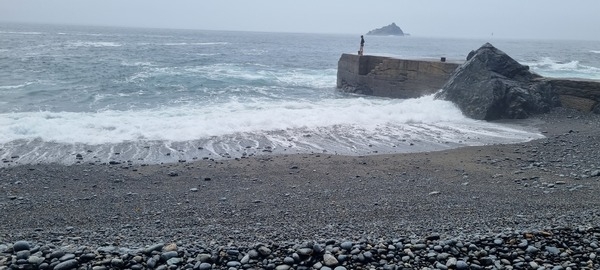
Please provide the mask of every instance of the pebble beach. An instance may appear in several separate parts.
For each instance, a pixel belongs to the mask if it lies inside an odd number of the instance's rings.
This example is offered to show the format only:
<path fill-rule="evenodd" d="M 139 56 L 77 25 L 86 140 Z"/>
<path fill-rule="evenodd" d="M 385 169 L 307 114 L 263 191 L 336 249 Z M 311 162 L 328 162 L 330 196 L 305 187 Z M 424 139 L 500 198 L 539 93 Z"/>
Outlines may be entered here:
<path fill-rule="evenodd" d="M 537 116 L 532 120 L 546 138 L 518 144 L 475 146 L 435 152 L 386 155 L 346 156 L 326 154 L 269 155 L 219 160 L 206 157 L 195 161 L 170 164 L 138 165 L 123 162 L 112 164 L 91 164 L 83 162 L 68 166 L 52 164 L 25 165 L 11 164 L 0 169 L 0 269 L 95 269 L 324 269 L 600 269 L 600 134 L 600 116 L 558 108 L 550 113 Z"/>

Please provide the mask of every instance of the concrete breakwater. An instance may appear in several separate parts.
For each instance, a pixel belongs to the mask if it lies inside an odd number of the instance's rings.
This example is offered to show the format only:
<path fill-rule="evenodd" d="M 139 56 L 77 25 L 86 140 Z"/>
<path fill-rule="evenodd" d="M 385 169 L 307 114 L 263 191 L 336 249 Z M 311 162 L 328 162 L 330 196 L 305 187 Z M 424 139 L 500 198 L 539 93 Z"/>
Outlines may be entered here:
<path fill-rule="evenodd" d="M 462 62 L 445 62 L 428 59 L 400 59 L 388 57 L 367 55 L 361 56 L 343 53 L 338 63 L 337 86 L 341 91 L 367 95 L 396 98 L 412 98 L 435 93 L 443 87 L 453 74 L 456 69 L 461 66 Z M 600 113 L 600 81 L 583 79 L 561 78 L 550 78 L 546 77 L 539 79 L 548 82 L 552 90 L 559 98 L 561 107 L 571 108 L 586 112 Z"/>
<path fill-rule="evenodd" d="M 366 55 L 362 56 L 347 54 L 343 54 L 338 62 L 337 87 L 347 92 L 385 97 L 402 98 L 414 98 L 425 95 L 434 93 L 440 89 L 446 82 L 454 70 L 458 67 L 460 63 L 456 63 L 427 60 L 421 60 L 399 59 L 387 57 Z"/>

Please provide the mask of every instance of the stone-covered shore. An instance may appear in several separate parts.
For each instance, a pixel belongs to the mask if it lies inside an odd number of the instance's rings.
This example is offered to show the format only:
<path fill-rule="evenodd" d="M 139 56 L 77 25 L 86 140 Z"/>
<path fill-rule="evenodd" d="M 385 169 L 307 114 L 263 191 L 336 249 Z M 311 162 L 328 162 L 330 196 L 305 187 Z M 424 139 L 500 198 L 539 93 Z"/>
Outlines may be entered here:
<path fill-rule="evenodd" d="M 225 246 L 207 245 L 196 243 L 179 244 L 175 243 L 160 243 L 140 248 L 129 248 L 110 244 L 97 247 L 81 245 L 57 245 L 54 240 L 48 243 L 37 243 L 33 245 L 26 241 L 20 241 L 7 245 L 0 245 L 0 269 L 52 269 L 56 270 L 83 269 L 105 270 L 110 269 L 202 269 L 275 269 L 279 270 L 298 269 L 321 269 L 325 270 L 362 269 L 598 269 L 600 249 L 600 227 L 593 228 L 556 228 L 540 231 L 509 231 L 491 235 L 468 238 L 457 237 L 446 240 L 440 240 L 440 235 L 435 233 L 423 238 L 401 238 L 385 240 L 361 239 L 340 242 L 334 239 L 316 242 L 307 241 L 303 242 L 259 243 L 248 246 L 229 245 Z"/>
<path fill-rule="evenodd" d="M 203 160 L 199 162 L 142 166 L 124 164 L 112 165 L 24 165 L 0 169 L 0 269 L 311 269 L 600 269 L 600 199 L 600 116 L 557 108 L 553 113 L 538 116 L 536 122 L 547 138 L 519 144 L 469 147 L 438 152 L 351 157 L 320 154 L 252 157 L 235 160 Z"/>

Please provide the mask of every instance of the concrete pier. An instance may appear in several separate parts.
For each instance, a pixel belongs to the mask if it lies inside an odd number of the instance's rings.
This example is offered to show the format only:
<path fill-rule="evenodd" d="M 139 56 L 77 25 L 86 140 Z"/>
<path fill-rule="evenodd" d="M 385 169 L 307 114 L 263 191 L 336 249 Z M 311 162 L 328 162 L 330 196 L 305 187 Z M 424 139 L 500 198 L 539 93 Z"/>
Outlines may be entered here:
<path fill-rule="evenodd" d="M 347 92 L 385 97 L 400 98 L 414 98 L 434 93 L 440 89 L 449 78 L 452 73 L 461 63 L 451 62 L 443 62 L 441 60 L 422 60 L 400 59 L 379 56 L 343 54 L 338 62 L 337 87 L 343 91 Z"/>
<path fill-rule="evenodd" d="M 452 74 L 462 63 L 458 62 L 445 62 L 427 59 L 398 59 L 389 57 L 365 55 L 361 56 L 350 54 L 343 54 L 338 62 L 337 86 L 341 91 L 360 94 L 396 98 L 414 98 L 437 92 L 448 80 Z M 588 112 L 600 113 L 600 81 L 583 79 L 561 78 L 546 78 L 540 79 L 550 83 L 552 89 L 559 97 L 562 106 Z"/>

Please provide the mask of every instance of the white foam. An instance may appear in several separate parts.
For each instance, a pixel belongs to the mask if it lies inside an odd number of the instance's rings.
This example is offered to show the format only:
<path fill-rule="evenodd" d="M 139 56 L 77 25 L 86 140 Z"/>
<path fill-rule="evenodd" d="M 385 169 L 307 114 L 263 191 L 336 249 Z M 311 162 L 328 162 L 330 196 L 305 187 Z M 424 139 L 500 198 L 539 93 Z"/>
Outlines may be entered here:
<path fill-rule="evenodd" d="M 592 53 L 600 54 L 600 50 L 593 50 L 589 51 Z"/>
<path fill-rule="evenodd" d="M 123 61 L 122 60 L 121 65 L 126 66 L 153 66 L 155 65 L 150 62 L 145 62 L 141 61 L 137 62 L 131 62 Z"/>
<path fill-rule="evenodd" d="M 301 87 L 323 89 L 328 89 L 335 85 L 336 79 L 336 69 L 318 70 L 301 69 L 287 70 L 281 69 L 273 70 L 266 66 L 252 63 L 244 64 L 218 64 L 183 68 L 167 67 L 157 67 L 150 63 L 140 62 L 138 63 L 121 63 L 124 65 L 133 65 L 145 67 L 144 69 L 126 78 L 126 82 L 140 82 L 150 78 L 167 75 L 175 76 L 182 75 L 194 76 L 198 80 L 204 79 L 227 82 L 238 81 L 237 87 L 244 84 L 243 82 L 250 83 L 260 81 L 282 87 Z M 253 89 L 260 90 L 260 87 L 252 85 Z"/>
<path fill-rule="evenodd" d="M 566 61 L 558 61 L 553 59 L 549 57 L 544 57 L 538 61 L 523 63 L 529 66 L 533 69 L 532 70 L 544 76 L 557 77 L 571 77 L 592 78 L 590 79 L 600 78 L 600 68 L 581 64 L 578 60 Z"/>
<path fill-rule="evenodd" d="M 310 130 L 345 126 L 363 130 L 363 132 L 377 134 L 380 129 L 386 127 L 394 127 L 395 132 L 401 132 L 402 127 L 421 125 L 437 126 L 444 130 L 462 126 L 461 131 L 476 132 L 483 130 L 494 130 L 495 125 L 465 118 L 451 102 L 436 100 L 429 96 L 417 99 L 401 101 L 396 100 L 361 98 L 326 99 L 321 101 L 243 102 L 232 101 L 223 104 L 171 107 L 149 110 L 125 111 L 103 111 L 95 113 L 55 112 L 25 112 L 0 115 L 0 144 L 22 139 L 27 140 L 38 139 L 51 142 L 66 143 L 101 144 L 143 140 L 187 141 L 241 133 L 258 133 L 272 131 L 302 129 Z"/>
<path fill-rule="evenodd" d="M 191 43 L 191 45 L 203 46 L 218 45 L 227 45 L 230 43 L 228 42 L 201 42 L 197 43 Z"/>
<path fill-rule="evenodd" d="M 25 82 L 27 83 L 16 85 L 10 85 L 0 86 L 0 90 L 6 90 L 22 88 L 27 86 L 33 84 L 33 82 Z"/>
<path fill-rule="evenodd" d="M 75 42 L 70 42 L 69 41 L 68 46 L 73 47 L 118 47 L 122 46 L 121 44 L 114 42 L 100 42 L 80 41 L 73 41 Z"/>
<path fill-rule="evenodd" d="M 40 32 L 26 31 L 0 31 L 0 34 L 12 34 L 29 35 L 39 35 L 44 34 Z"/>
<path fill-rule="evenodd" d="M 222 45 L 227 45 L 230 43 L 226 42 L 201 42 L 191 43 L 183 42 L 180 42 L 176 43 L 165 43 L 162 45 L 169 46 L 203 46 Z"/>

